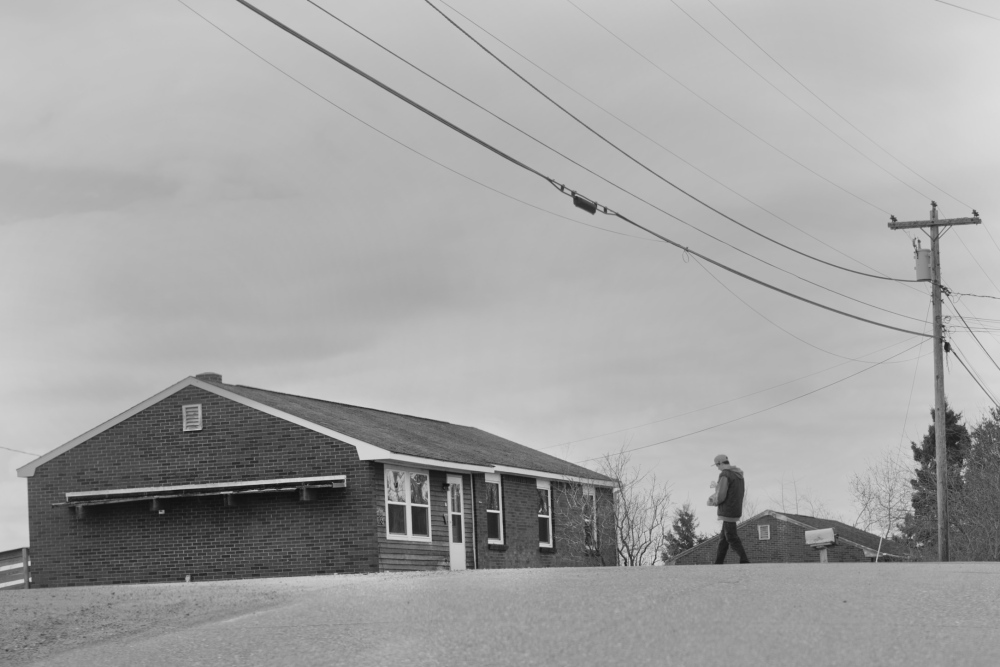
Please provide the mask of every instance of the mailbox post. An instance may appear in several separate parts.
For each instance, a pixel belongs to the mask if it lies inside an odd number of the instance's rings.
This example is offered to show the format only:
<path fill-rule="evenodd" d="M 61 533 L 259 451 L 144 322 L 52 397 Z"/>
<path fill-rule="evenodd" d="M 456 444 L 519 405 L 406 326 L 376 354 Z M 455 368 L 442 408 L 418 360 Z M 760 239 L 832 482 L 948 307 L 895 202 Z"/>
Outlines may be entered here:
<path fill-rule="evenodd" d="M 833 546 L 837 546 L 837 536 L 833 528 L 805 531 L 805 541 L 807 545 L 815 549 L 819 550 L 820 560 L 821 563 L 828 563 L 828 556 L 827 547 Z"/>

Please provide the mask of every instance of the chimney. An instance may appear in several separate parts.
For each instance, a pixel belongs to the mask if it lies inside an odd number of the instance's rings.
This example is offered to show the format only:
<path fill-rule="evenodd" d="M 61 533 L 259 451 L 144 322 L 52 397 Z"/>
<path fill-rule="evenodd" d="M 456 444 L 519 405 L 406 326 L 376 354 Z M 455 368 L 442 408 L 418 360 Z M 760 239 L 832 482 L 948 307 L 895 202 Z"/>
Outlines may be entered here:
<path fill-rule="evenodd" d="M 208 372 L 204 373 L 196 374 L 195 378 L 204 381 L 216 383 L 222 383 L 222 378 L 221 374 L 212 372 Z"/>

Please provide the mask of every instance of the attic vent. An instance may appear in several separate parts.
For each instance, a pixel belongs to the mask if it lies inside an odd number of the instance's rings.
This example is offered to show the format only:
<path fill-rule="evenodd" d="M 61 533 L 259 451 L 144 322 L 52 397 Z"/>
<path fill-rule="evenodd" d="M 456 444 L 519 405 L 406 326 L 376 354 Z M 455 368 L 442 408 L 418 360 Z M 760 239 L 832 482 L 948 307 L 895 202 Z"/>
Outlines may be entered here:
<path fill-rule="evenodd" d="M 758 534 L 759 540 L 770 540 L 770 525 L 758 525 Z"/>
<path fill-rule="evenodd" d="M 199 431 L 203 429 L 202 416 L 202 404 L 182 405 L 182 413 L 183 431 Z"/>

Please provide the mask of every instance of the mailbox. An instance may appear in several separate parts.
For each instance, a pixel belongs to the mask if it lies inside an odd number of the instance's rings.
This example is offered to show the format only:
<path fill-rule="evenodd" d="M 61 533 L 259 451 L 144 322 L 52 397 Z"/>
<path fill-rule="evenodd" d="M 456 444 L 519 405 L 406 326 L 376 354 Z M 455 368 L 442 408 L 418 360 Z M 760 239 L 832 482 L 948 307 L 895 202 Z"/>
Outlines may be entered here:
<path fill-rule="evenodd" d="M 822 549 L 831 546 L 837 546 L 837 536 L 832 528 L 805 531 L 805 541 L 807 545 L 817 549 Z"/>

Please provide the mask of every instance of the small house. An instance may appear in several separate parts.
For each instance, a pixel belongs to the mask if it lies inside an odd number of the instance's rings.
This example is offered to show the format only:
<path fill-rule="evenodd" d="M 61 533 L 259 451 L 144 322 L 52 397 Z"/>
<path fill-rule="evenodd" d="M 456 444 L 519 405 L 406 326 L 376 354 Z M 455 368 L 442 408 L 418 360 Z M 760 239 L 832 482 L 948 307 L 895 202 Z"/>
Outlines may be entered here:
<path fill-rule="evenodd" d="M 736 529 L 751 563 L 804 563 L 821 561 L 820 551 L 806 545 L 805 531 L 832 528 L 837 537 L 837 545 L 827 548 L 828 562 L 900 561 L 908 559 L 905 549 L 899 544 L 834 520 L 766 510 L 740 523 Z M 678 565 L 714 564 L 720 538 L 718 534 L 676 556 L 668 562 Z M 738 557 L 730 548 L 725 563 L 738 563 Z"/>
<path fill-rule="evenodd" d="M 33 587 L 445 569 L 616 565 L 614 522 L 601 519 L 612 512 L 614 479 L 473 427 L 226 383 L 219 374 L 208 373 L 185 379 L 17 470 L 28 482 Z"/>

